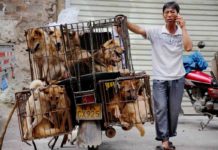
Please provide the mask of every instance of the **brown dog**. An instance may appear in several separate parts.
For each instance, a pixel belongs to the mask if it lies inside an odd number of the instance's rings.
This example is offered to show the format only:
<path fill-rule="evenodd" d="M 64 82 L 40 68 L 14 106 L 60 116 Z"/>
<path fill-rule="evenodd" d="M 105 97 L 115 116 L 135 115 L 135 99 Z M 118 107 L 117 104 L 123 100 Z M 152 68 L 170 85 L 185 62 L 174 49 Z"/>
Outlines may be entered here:
<path fill-rule="evenodd" d="M 34 28 L 30 29 L 26 31 L 25 32 L 26 39 L 27 41 L 27 45 L 28 49 L 26 49 L 36 56 L 40 57 L 43 56 L 47 47 L 47 45 L 45 45 L 49 42 L 49 38 L 48 35 L 43 29 L 39 28 Z"/>
<path fill-rule="evenodd" d="M 45 61 L 45 60 L 44 56 L 46 55 L 46 51 L 48 48 L 47 43 L 49 42 L 49 38 L 47 34 L 43 29 L 39 28 L 33 28 L 31 29 L 30 29 L 25 32 L 27 43 L 27 50 L 31 52 L 32 55 L 33 53 L 33 60 L 36 66 L 36 72 L 38 72 L 39 76 L 38 78 L 41 79 L 43 78 L 43 68 Z"/>
<path fill-rule="evenodd" d="M 122 73 L 129 72 L 127 69 L 122 69 L 122 55 L 124 51 L 123 47 L 122 49 L 119 43 L 113 39 L 111 39 L 109 40 L 103 44 L 101 49 L 96 52 L 95 52 L 94 56 L 95 60 L 95 68 L 97 72 L 118 72 L 118 71 Z"/>
<path fill-rule="evenodd" d="M 122 110 L 120 120 L 123 120 L 121 121 L 129 123 L 129 126 L 124 127 L 124 129 L 129 129 L 134 125 L 139 131 L 141 136 L 144 136 L 145 132 L 143 124 L 144 124 L 146 117 L 147 112 L 146 111 L 146 107 L 149 107 L 146 104 L 146 100 L 144 96 L 138 96 L 136 100 L 135 101 L 130 103 L 126 103 L 126 104 Z"/>
<path fill-rule="evenodd" d="M 47 119 L 43 118 L 34 128 L 32 132 L 32 136 L 24 137 L 24 140 L 31 140 L 37 138 L 44 138 L 49 136 L 53 136 L 58 134 L 61 133 L 60 129 L 58 128 L 54 128 L 52 123 Z M 25 132 L 27 129 L 27 120 L 25 117 L 22 122 L 23 131 Z"/>
<path fill-rule="evenodd" d="M 34 80 L 30 85 L 30 89 L 34 89 L 34 91 L 26 103 L 26 120 L 23 125 L 24 133 L 24 139 L 27 139 L 32 138 L 34 133 L 38 135 L 45 134 L 43 133 L 39 133 L 44 130 L 41 128 L 48 128 L 50 127 L 55 129 L 51 129 L 52 133 L 54 133 L 57 131 L 62 132 L 65 130 L 65 126 L 70 116 L 69 111 L 66 110 L 69 108 L 69 101 L 64 89 L 64 88 L 61 87 L 57 85 L 52 85 L 46 88 L 44 86 L 43 82 L 39 80 Z"/>
<path fill-rule="evenodd" d="M 79 35 L 78 32 L 74 31 L 71 33 L 70 33 L 68 37 L 70 38 L 69 43 L 66 45 L 69 45 L 69 48 L 67 52 L 67 59 L 68 63 L 71 73 L 71 75 L 75 76 L 78 72 L 81 75 L 90 73 L 92 68 L 91 65 L 91 55 L 88 51 L 81 48 Z M 79 69 L 78 71 L 78 67 L 79 65 Z"/>
<path fill-rule="evenodd" d="M 78 32 L 74 31 L 70 32 L 72 33 L 65 33 L 66 41 L 66 53 L 67 57 L 66 55 L 68 61 L 70 61 L 70 63 L 75 63 L 81 61 L 82 61 L 91 57 L 91 55 L 88 51 L 81 49 L 80 42 L 80 40 Z"/>
<path fill-rule="evenodd" d="M 52 123 L 48 120 L 44 118 L 43 119 L 34 129 L 33 132 L 33 137 L 36 138 L 40 138 L 44 137 L 53 136 L 58 134 L 61 133 L 60 129 L 58 128 L 53 127 Z"/>
<path fill-rule="evenodd" d="M 142 122 L 143 123 L 146 116 L 145 111 L 145 99 L 143 96 L 139 96 L 139 90 L 142 84 L 140 80 L 124 80 L 120 82 L 120 85 L 118 82 L 118 93 L 113 97 L 111 101 L 108 105 L 108 110 L 115 118 L 119 119 L 119 120 L 124 129 L 129 129 L 133 126 L 135 126 L 139 131 L 141 136 L 143 136 L 145 132 L 144 129 Z"/>
<path fill-rule="evenodd" d="M 49 84 L 55 83 L 55 82 L 63 79 L 68 77 L 68 73 L 63 60 L 58 56 L 56 55 L 51 55 L 49 56 L 48 56 L 45 63 L 44 64 L 43 68 L 44 76 L 43 74 L 43 79 Z"/>
<path fill-rule="evenodd" d="M 70 105 L 69 102 L 70 102 L 68 96 L 67 96 L 65 91 L 63 87 L 56 85 L 52 85 L 50 86 L 44 90 L 45 96 L 45 98 L 48 103 L 47 108 L 48 106 L 49 111 L 50 111 L 48 119 L 52 122 L 55 128 L 59 128 L 62 132 L 64 131 L 67 120 L 70 115 L 68 110 Z"/>
<path fill-rule="evenodd" d="M 63 40 L 64 36 L 61 32 L 60 28 L 58 27 L 49 27 L 49 30 L 47 31 L 50 38 L 50 43 L 52 47 L 52 49 L 56 49 L 57 52 L 64 52 L 64 42 Z"/>
<path fill-rule="evenodd" d="M 61 80 L 67 77 L 68 77 L 68 73 L 66 67 L 65 55 L 65 51 L 64 44 L 65 34 L 61 32 L 59 27 L 50 27 L 48 32 L 49 38 L 48 49 L 49 47 L 49 53 L 46 60 L 48 61 L 45 64 L 44 70 L 45 74 L 44 76 L 45 80 L 49 83 L 54 80 L 56 81 Z"/>
<path fill-rule="evenodd" d="M 34 77 L 37 78 L 42 79 L 47 81 L 48 83 L 52 80 L 59 80 L 65 78 L 66 74 L 66 70 L 64 62 L 58 52 L 58 47 L 62 47 L 60 43 L 61 39 L 61 34 L 59 30 L 55 28 L 55 30 L 48 33 L 44 30 L 40 28 L 32 28 L 34 29 L 29 29 L 26 33 L 26 34 L 28 49 L 32 54 L 33 56 L 33 61 L 36 66 L 35 74 L 38 74 L 38 77 Z"/>

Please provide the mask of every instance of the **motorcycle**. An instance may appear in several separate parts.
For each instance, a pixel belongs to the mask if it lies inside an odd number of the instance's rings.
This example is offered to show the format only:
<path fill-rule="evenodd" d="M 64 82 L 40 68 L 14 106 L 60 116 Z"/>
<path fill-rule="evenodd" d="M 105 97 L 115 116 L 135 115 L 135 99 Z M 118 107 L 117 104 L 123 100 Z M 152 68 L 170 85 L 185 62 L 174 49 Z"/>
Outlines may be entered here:
<path fill-rule="evenodd" d="M 218 117 L 218 82 L 213 72 L 211 71 L 210 70 L 210 75 L 202 71 L 203 70 L 195 69 L 197 70 L 192 70 L 185 75 L 185 89 L 196 112 L 208 116 L 208 121 L 205 123 L 201 122 L 201 129 L 203 130 L 210 122 L 213 118 L 214 116 Z M 205 43 L 201 40 L 198 44 L 198 48 L 202 49 L 203 48 L 205 47 Z"/>

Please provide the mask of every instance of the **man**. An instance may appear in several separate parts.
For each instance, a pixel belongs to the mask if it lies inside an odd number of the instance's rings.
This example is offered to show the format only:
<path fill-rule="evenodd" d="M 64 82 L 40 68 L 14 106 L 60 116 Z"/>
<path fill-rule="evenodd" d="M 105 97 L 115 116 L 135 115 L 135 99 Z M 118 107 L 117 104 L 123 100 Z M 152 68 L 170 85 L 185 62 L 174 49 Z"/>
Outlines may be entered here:
<path fill-rule="evenodd" d="M 156 140 L 162 141 L 162 145 L 155 148 L 157 149 L 168 150 L 175 149 L 175 147 L 169 140 L 170 137 L 176 136 L 176 131 L 178 122 L 178 118 L 180 110 L 184 87 L 184 80 L 185 70 L 183 66 L 182 55 L 184 49 L 187 51 L 191 51 L 192 47 L 192 42 L 187 31 L 186 27 L 185 22 L 182 17 L 179 13 L 180 9 L 179 5 L 175 2 L 169 2 L 164 4 L 163 9 L 163 17 L 166 23 L 163 27 L 143 28 L 139 27 L 139 26 L 127 21 L 128 29 L 137 34 L 141 34 L 145 38 L 151 41 L 152 47 L 152 52 L 153 84 L 153 99 L 155 119 L 156 135 Z"/>

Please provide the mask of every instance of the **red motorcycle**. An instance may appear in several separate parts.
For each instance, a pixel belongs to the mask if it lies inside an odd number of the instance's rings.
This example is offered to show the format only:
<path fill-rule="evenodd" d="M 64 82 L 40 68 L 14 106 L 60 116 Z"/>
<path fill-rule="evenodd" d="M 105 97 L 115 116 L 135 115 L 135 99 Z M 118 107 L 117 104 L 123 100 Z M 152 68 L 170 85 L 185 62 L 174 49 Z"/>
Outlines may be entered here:
<path fill-rule="evenodd" d="M 188 94 L 189 97 L 194 108 L 197 113 L 201 113 L 204 115 L 208 116 L 209 120 L 205 123 L 201 122 L 202 131 L 205 128 L 213 118 L 213 116 L 214 116 L 218 117 L 218 83 L 216 78 L 213 72 L 211 70 L 211 75 L 209 75 L 206 73 L 199 70 L 193 70 L 186 74 L 185 79 L 185 89 Z M 198 47 L 201 48 L 205 47 L 204 41 L 203 43 L 202 41 L 198 43 Z"/>

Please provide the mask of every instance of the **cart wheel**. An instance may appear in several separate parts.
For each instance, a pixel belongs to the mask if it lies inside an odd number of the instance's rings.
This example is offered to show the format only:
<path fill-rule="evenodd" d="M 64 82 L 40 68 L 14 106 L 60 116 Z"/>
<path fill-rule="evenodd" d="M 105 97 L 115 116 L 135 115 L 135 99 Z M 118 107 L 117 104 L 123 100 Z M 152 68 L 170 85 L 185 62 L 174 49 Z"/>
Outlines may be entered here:
<path fill-rule="evenodd" d="M 88 146 L 88 150 L 98 150 L 98 146 L 96 147 L 92 146 Z"/>
<path fill-rule="evenodd" d="M 105 132 L 106 136 L 109 138 L 113 138 L 116 134 L 116 130 L 112 127 L 108 127 Z"/>

